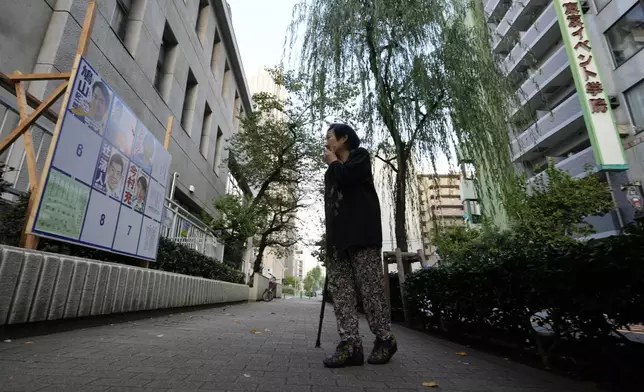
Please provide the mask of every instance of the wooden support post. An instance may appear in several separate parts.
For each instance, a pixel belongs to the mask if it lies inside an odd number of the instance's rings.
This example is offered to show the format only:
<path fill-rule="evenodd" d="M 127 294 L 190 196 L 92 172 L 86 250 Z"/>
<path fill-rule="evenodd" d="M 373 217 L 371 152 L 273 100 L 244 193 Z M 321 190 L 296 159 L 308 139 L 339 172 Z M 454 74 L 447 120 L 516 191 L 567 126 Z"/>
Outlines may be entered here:
<path fill-rule="evenodd" d="M 96 13 L 96 4 L 95 0 L 90 0 L 88 6 L 85 17 L 81 33 L 78 44 L 77 49 L 76 56 L 84 56 L 86 53 L 88 48 L 91 41 L 91 36 L 95 19 Z"/>
<path fill-rule="evenodd" d="M 34 81 L 57 80 L 69 80 L 71 73 L 57 73 L 35 74 L 23 74 L 18 71 L 16 73 L 7 76 L 12 82 L 29 81 Z"/>
<path fill-rule="evenodd" d="M 169 116 L 168 120 L 164 142 L 164 148 L 168 151 L 169 147 L 171 139 L 172 127 L 173 129 L 174 116 Z"/>
<path fill-rule="evenodd" d="M 0 72 L 0 87 L 17 96 L 15 88 L 15 83 L 6 75 Z M 35 97 L 31 94 L 27 92 L 26 95 L 27 104 L 34 109 L 38 108 L 42 103 L 39 99 Z M 58 119 L 58 114 L 50 109 L 46 109 L 41 115 L 53 123 L 57 123 Z"/>
<path fill-rule="evenodd" d="M 37 186 L 38 182 L 37 174 L 35 150 L 34 150 L 32 134 L 31 130 L 29 128 L 24 131 L 23 137 L 26 157 L 30 184 L 30 190 Z M 24 86 L 22 82 L 16 82 L 16 94 L 18 105 L 20 119 L 20 123 L 24 122 L 27 118 L 27 106 L 25 90 Z"/>
<path fill-rule="evenodd" d="M 19 242 L 20 246 L 27 249 L 37 249 L 39 239 L 37 236 L 26 234 L 26 225 L 30 214 L 34 207 L 35 196 L 34 195 L 38 185 L 37 169 L 36 164 L 36 158 L 33 145 L 32 132 L 28 127 L 23 134 L 23 138 L 30 185 L 30 197 L 28 202 L 24 225 Z M 24 122 L 27 118 L 27 106 L 25 89 L 22 82 L 16 82 L 16 95 L 18 104 L 20 123 Z"/>
<path fill-rule="evenodd" d="M 33 125 L 39 116 L 53 104 L 67 90 L 68 82 L 64 82 L 30 115 L 25 120 L 20 122 L 18 126 L 3 140 L 0 143 L 0 154 L 1 154 L 16 141 L 19 137 L 23 135 L 26 130 Z"/>
<path fill-rule="evenodd" d="M 402 303 L 405 322 L 406 325 L 409 325 L 411 320 L 410 319 L 409 311 L 406 300 L 405 295 L 404 285 L 405 281 L 405 268 L 401 250 L 398 247 L 396 250 L 396 258 L 398 273 L 400 290 Z"/>

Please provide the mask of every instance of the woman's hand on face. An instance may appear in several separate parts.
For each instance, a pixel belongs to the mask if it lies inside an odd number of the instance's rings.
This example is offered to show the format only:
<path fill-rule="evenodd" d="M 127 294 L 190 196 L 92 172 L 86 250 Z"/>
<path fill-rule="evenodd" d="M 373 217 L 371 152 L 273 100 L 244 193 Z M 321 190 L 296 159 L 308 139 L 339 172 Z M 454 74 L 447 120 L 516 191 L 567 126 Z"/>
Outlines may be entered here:
<path fill-rule="evenodd" d="M 324 155 L 325 162 L 328 164 L 330 164 L 334 162 L 338 159 L 335 153 L 327 147 L 325 150 Z"/>

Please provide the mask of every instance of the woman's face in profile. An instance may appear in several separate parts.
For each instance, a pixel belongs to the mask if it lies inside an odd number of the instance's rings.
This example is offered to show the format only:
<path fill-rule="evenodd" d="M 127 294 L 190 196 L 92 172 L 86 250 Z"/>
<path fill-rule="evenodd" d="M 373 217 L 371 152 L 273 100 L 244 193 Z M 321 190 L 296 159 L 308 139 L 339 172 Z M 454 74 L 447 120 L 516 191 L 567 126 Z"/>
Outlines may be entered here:
<path fill-rule="evenodd" d="M 340 149 L 344 148 L 344 143 L 346 138 L 342 138 L 342 140 L 338 140 L 333 130 L 329 130 L 327 133 L 326 142 L 326 146 L 330 151 L 335 152 L 339 151 Z"/>

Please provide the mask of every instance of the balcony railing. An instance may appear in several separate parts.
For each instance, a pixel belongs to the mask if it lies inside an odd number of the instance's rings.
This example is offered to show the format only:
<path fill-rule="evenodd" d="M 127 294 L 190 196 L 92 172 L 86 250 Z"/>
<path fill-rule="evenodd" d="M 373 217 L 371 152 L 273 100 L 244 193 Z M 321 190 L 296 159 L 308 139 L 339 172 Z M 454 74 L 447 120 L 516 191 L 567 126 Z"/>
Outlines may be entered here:
<path fill-rule="evenodd" d="M 542 57 L 556 41 L 561 38 L 561 33 L 558 24 L 557 14 L 553 3 L 552 2 L 541 15 L 527 31 L 523 33 L 519 42 L 510 52 L 502 66 L 507 75 L 517 70 L 520 64 L 526 61 L 527 57 L 538 59 Z"/>
<path fill-rule="evenodd" d="M 512 115 L 516 114 L 519 109 L 528 105 L 533 109 L 537 109 L 542 104 L 544 99 L 548 99 L 547 95 L 549 91 L 556 91 L 573 83 L 572 74 L 569 67 L 569 59 L 565 47 L 562 43 L 549 59 L 542 64 L 521 86 L 519 90 L 520 98 L 520 106 L 513 109 Z"/>
<path fill-rule="evenodd" d="M 505 8 L 503 4 L 508 2 L 505 0 L 487 0 L 484 7 L 484 12 L 488 20 L 494 18 L 501 17 L 501 14 Z"/>
<path fill-rule="evenodd" d="M 528 29 L 537 16 L 536 14 L 541 10 L 544 4 L 548 3 L 548 0 L 525 0 L 521 1 L 514 1 L 512 5 L 506 13 L 493 34 L 495 38 L 493 46 L 494 53 L 499 53 L 508 51 L 512 42 L 512 31 L 524 31 Z"/>
<path fill-rule="evenodd" d="M 531 159 L 530 154 L 539 154 L 564 140 L 573 133 L 578 130 L 583 126 L 583 114 L 577 93 L 575 93 L 564 101 L 551 112 L 540 118 L 536 123 L 521 134 L 512 144 L 512 150 L 514 154 L 513 161 Z"/>

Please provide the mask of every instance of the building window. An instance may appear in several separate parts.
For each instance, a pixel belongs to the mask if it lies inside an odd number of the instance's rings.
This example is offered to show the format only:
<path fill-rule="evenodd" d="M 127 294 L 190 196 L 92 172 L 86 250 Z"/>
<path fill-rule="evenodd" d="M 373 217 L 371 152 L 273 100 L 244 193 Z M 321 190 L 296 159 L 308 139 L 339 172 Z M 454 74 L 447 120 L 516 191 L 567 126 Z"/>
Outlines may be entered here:
<path fill-rule="evenodd" d="M 628 108 L 632 117 L 633 123 L 636 127 L 644 127 L 644 79 L 625 92 L 624 93 L 627 103 Z"/>
<path fill-rule="evenodd" d="M 613 55 L 616 66 L 620 66 L 637 53 L 644 47 L 644 4 L 640 2 L 636 5 L 621 18 L 611 27 L 607 30 L 605 34 Z"/>
<path fill-rule="evenodd" d="M 174 63 L 176 56 L 177 42 L 168 24 L 166 23 L 163 34 L 159 52 L 155 75 L 154 86 L 164 99 L 165 99 L 167 95 L 166 86 L 170 87 L 168 81 L 169 80 L 168 75 L 171 75 L 173 71 Z"/>
<path fill-rule="evenodd" d="M 214 163 L 213 168 L 216 174 L 220 173 L 219 172 L 219 167 L 221 163 L 221 158 L 223 147 L 223 133 L 219 127 L 218 126 L 214 155 Z"/>
<path fill-rule="evenodd" d="M 199 4 L 197 17 L 195 29 L 196 33 L 202 43 L 203 43 L 207 29 L 207 25 L 209 8 L 210 4 L 209 5 L 209 0 L 200 0 Z"/>
<path fill-rule="evenodd" d="M 227 60 L 225 66 L 224 71 L 224 75 L 221 94 L 224 99 L 228 97 L 229 86 L 231 81 L 232 74 L 229 64 Z"/>
<path fill-rule="evenodd" d="M 212 111 L 206 102 L 205 106 L 202 126 L 202 130 L 200 142 L 200 151 L 203 156 L 206 157 L 208 156 L 208 151 L 210 134 L 210 130 L 212 123 L 212 115 L 213 117 Z"/>
<path fill-rule="evenodd" d="M 127 30 L 128 19 L 131 7 L 131 0 L 116 0 L 116 4 L 114 12 L 112 18 L 111 22 L 111 26 L 121 41 L 125 42 Z"/>
<path fill-rule="evenodd" d="M 240 113 L 240 108 L 241 102 L 238 91 L 235 91 L 235 98 L 233 108 L 233 125 L 235 130 L 239 129 L 238 128 Z"/>
<path fill-rule="evenodd" d="M 223 51 L 223 45 L 220 38 L 218 31 L 216 31 L 215 34 L 212 54 L 211 57 L 211 70 L 217 78 L 219 73 L 219 66 Z"/>
<path fill-rule="evenodd" d="M 190 69 L 189 69 L 184 98 L 181 121 L 182 126 L 187 133 L 191 136 L 191 131 L 194 115 L 196 103 L 198 83 L 194 75 Z"/>

